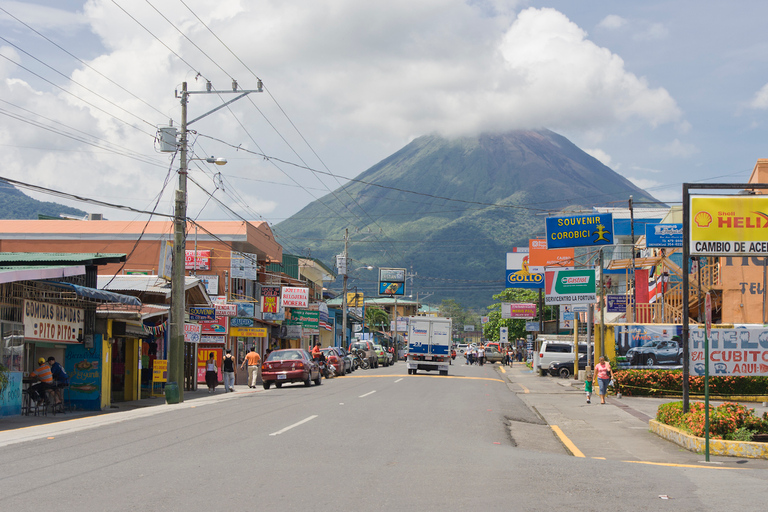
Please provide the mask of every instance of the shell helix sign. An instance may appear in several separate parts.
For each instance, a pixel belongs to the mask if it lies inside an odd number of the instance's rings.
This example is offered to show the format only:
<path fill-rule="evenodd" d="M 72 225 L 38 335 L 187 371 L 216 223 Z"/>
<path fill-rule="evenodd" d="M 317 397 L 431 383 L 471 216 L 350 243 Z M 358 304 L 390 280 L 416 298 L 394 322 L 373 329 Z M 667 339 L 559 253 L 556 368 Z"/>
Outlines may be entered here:
<path fill-rule="evenodd" d="M 608 213 L 570 216 L 550 217 L 546 219 L 547 249 L 589 246 L 610 245 L 614 243 L 613 236 L 614 232 L 612 214 Z"/>
<path fill-rule="evenodd" d="M 691 255 L 699 255 L 726 256 L 730 255 L 753 256 L 768 256 L 768 197 L 762 195 L 749 197 L 735 196 L 690 196 L 690 234 L 689 247 Z"/>

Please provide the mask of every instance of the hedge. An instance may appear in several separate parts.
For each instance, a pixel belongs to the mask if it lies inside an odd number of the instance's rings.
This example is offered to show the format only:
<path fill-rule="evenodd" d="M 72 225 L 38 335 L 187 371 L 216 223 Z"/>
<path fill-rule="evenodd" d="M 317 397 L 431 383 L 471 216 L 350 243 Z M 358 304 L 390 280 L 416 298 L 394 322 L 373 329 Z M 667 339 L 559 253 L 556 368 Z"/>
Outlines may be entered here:
<path fill-rule="evenodd" d="M 755 410 L 736 403 L 725 403 L 717 407 L 710 406 L 710 438 L 715 439 L 738 440 L 750 441 L 754 434 L 768 433 L 768 413 L 764 413 L 762 418 L 754 415 Z M 694 402 L 690 404 L 689 412 L 684 415 L 682 401 L 659 405 L 656 420 L 664 424 L 677 428 L 695 436 L 704 437 L 705 428 L 704 407 L 704 402 Z"/>
<path fill-rule="evenodd" d="M 629 369 L 627 370 L 614 370 L 615 389 L 627 396 L 680 396 L 682 392 L 683 375 L 682 370 Z M 725 376 L 709 376 L 709 390 L 710 396 L 753 396 L 757 397 L 768 395 L 768 376 L 747 377 Z M 704 395 L 704 376 L 689 375 L 689 394 Z"/>

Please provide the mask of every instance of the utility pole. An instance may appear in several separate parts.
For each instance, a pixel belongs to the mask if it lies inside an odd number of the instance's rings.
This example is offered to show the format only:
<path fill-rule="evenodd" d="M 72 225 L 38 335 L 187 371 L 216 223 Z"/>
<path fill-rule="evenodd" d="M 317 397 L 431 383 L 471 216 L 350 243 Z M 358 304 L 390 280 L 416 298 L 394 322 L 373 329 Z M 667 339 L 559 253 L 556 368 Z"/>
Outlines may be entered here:
<path fill-rule="evenodd" d="M 347 294 L 348 264 L 348 228 L 345 229 L 344 242 L 343 264 L 344 266 L 343 281 L 342 304 L 342 345 L 345 349 L 348 347 L 346 334 L 347 324 L 347 311 L 348 307 L 347 300 Z M 357 304 L 357 297 L 355 297 L 355 304 Z"/>
<path fill-rule="evenodd" d="M 634 322 L 636 318 L 637 297 L 635 273 L 635 267 L 636 263 L 635 256 L 635 246 L 634 225 L 633 202 L 633 197 L 631 194 L 629 198 L 629 203 L 631 235 L 631 252 L 632 268 L 631 272 L 632 304 L 630 322 Z"/>
<path fill-rule="evenodd" d="M 175 193 L 174 240 L 171 280 L 170 339 L 168 369 L 168 383 L 176 383 L 178 387 L 178 401 L 183 403 L 184 381 L 184 333 L 185 311 L 185 258 L 186 236 L 187 184 L 188 161 L 187 148 L 188 126 L 253 92 L 263 92 L 262 81 L 258 80 L 258 90 L 238 90 L 237 82 L 233 80 L 231 90 L 218 91 L 212 89 L 211 83 L 207 82 L 205 91 L 188 91 L 186 81 L 182 85 L 181 95 L 176 91 L 176 97 L 180 99 L 181 108 L 179 186 Z M 188 122 L 187 117 L 187 107 L 189 94 L 222 94 L 224 93 L 241 93 L 237 97 Z M 208 158 L 208 162 L 223 165 L 227 160 Z"/>

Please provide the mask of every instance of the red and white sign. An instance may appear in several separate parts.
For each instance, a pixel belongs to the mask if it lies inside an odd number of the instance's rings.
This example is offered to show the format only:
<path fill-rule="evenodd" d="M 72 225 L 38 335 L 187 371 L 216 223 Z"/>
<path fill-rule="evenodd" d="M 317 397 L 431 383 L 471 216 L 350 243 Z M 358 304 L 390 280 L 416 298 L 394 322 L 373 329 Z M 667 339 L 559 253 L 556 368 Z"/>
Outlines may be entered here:
<path fill-rule="evenodd" d="M 66 343 L 79 343 L 78 337 L 83 335 L 84 323 L 84 309 L 26 300 L 25 299 L 23 307 L 24 338 L 27 340 L 61 342 Z"/>
<path fill-rule="evenodd" d="M 226 335 L 228 332 L 228 317 L 224 316 L 218 317 L 214 320 L 210 321 L 200 321 L 199 324 L 201 327 L 201 335 Z"/>
<path fill-rule="evenodd" d="M 282 307 L 291 308 L 307 308 L 309 301 L 308 297 L 309 293 L 309 288 L 289 287 L 282 287 L 281 296 L 281 301 Z"/>
<path fill-rule="evenodd" d="M 201 336 L 201 325 L 192 323 L 184 323 L 184 342 L 189 343 L 199 343 Z"/>
<path fill-rule="evenodd" d="M 196 251 L 192 250 L 185 250 L 185 270 L 210 270 L 211 250 L 200 250 Z M 197 253 L 195 258 L 195 252 Z"/>
<path fill-rule="evenodd" d="M 216 317 L 226 316 L 230 316 L 232 317 L 237 316 L 237 304 L 226 304 L 214 303 L 216 313 Z"/>
<path fill-rule="evenodd" d="M 537 317 L 537 308 L 536 304 L 528 303 L 502 303 L 501 311 L 502 319 L 529 319 Z"/>

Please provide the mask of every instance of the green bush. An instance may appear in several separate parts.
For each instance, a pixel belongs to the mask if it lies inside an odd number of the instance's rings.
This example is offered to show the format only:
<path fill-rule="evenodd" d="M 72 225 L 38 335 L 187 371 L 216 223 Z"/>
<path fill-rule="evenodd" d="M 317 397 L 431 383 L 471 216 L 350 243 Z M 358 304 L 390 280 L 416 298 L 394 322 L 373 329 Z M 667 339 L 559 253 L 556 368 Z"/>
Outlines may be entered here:
<path fill-rule="evenodd" d="M 619 369 L 614 372 L 614 377 L 619 391 L 627 396 L 678 396 L 682 394 L 682 385 L 683 377 L 682 370 L 634 369 L 623 370 Z M 749 377 L 721 376 L 711 376 L 709 380 L 709 391 L 712 396 L 733 396 L 768 395 L 768 377 L 763 376 Z M 689 375 L 689 392 L 693 394 L 704 394 L 704 376 Z"/>
<path fill-rule="evenodd" d="M 709 432 L 712 439 L 723 439 L 749 441 L 755 433 L 768 433 L 768 413 L 764 414 L 762 418 L 754 415 L 754 410 L 743 405 L 728 402 L 716 407 L 710 406 Z M 673 402 L 666 404 L 662 404 L 657 411 L 656 420 L 664 424 L 675 427 L 695 436 L 703 437 L 705 432 L 704 402 L 691 402 L 688 413 L 682 413 L 683 406 L 682 402 Z"/>

